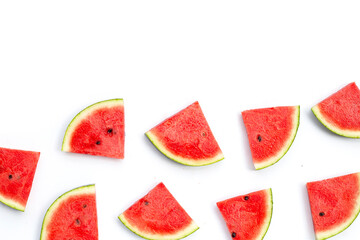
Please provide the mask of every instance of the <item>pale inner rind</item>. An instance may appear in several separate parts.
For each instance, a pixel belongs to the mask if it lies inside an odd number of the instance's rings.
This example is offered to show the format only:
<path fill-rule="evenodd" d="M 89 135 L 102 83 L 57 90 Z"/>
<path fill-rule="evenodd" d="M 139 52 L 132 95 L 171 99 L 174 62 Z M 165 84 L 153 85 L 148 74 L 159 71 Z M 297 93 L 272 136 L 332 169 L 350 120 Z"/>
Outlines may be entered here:
<path fill-rule="evenodd" d="M 57 209 L 60 204 L 68 199 L 69 197 L 83 195 L 87 195 L 87 194 L 91 195 L 95 194 L 95 185 L 87 185 L 89 186 L 85 186 L 77 188 L 65 193 L 58 198 L 53 203 L 49 208 L 46 213 L 44 218 L 43 223 L 40 240 L 46 240 L 48 239 L 47 224 L 52 221 L 52 218 L 54 213 Z"/>
<path fill-rule="evenodd" d="M 99 109 L 106 108 L 106 107 L 111 108 L 117 106 L 123 106 L 124 104 L 122 99 L 112 99 L 110 100 L 102 101 L 89 106 L 76 115 L 70 123 L 67 128 L 64 138 L 62 146 L 62 151 L 68 152 L 71 151 L 70 140 L 72 139 L 72 135 L 74 131 L 80 123 L 95 111 Z"/>
<path fill-rule="evenodd" d="M 262 240 L 264 237 L 269 227 L 271 221 L 272 215 L 273 206 L 272 195 L 272 191 L 271 189 L 267 189 L 267 206 L 267 214 L 265 220 L 264 218 L 264 223 L 261 230 L 260 231 L 259 238 L 258 236 L 257 240 Z"/>
<path fill-rule="evenodd" d="M 13 208 L 21 211 L 25 211 L 25 206 L 9 198 L 3 197 L 5 196 L 0 195 L 0 202 L 4 203 L 4 204 Z"/>
<path fill-rule="evenodd" d="M 333 229 L 327 231 L 317 232 L 316 235 L 316 239 L 319 240 L 323 240 L 338 234 L 348 228 L 356 218 L 360 211 L 360 186 L 359 188 L 359 192 L 358 197 L 356 200 L 356 205 L 353 211 L 351 216 L 343 223 L 338 226 L 333 228 Z M 360 173 L 356 174 L 358 175 L 359 187 L 360 185 Z"/>
<path fill-rule="evenodd" d="M 123 213 L 119 217 L 120 221 L 128 228 L 133 232 L 142 237 L 147 239 L 156 240 L 174 240 L 183 238 L 189 235 L 194 232 L 199 228 L 194 221 L 190 221 L 192 222 L 185 228 L 173 234 L 167 234 L 169 235 L 163 234 L 155 234 L 147 233 L 143 232 L 140 230 L 135 226 L 130 224 L 127 220 Z"/>
<path fill-rule="evenodd" d="M 320 122 L 331 131 L 339 135 L 341 135 L 347 137 L 356 138 L 360 138 L 360 131 L 358 130 L 352 130 L 342 129 L 337 126 L 334 124 L 328 121 L 326 117 L 322 114 L 318 106 L 319 105 L 317 105 L 312 108 L 312 110 L 313 112 Z"/>
<path fill-rule="evenodd" d="M 201 166 L 211 164 L 221 160 L 224 159 L 224 155 L 221 152 L 217 155 L 211 158 L 200 159 L 196 159 L 196 160 L 190 158 L 186 158 L 176 155 L 169 151 L 167 149 L 156 136 L 151 131 L 147 131 L 149 132 L 146 132 L 146 135 L 150 140 L 159 150 L 161 152 L 166 156 L 171 159 L 175 161 L 186 165 L 197 166 Z"/>
<path fill-rule="evenodd" d="M 259 163 L 255 163 L 254 161 L 254 165 L 256 169 L 262 169 L 271 165 L 275 163 L 281 159 L 286 153 L 292 144 L 293 141 L 296 135 L 299 123 L 300 107 L 298 106 L 296 106 L 295 112 L 293 115 L 293 124 L 291 133 L 288 139 L 284 145 L 281 150 L 279 150 L 277 154 L 269 158 L 267 159 L 269 160 Z"/>

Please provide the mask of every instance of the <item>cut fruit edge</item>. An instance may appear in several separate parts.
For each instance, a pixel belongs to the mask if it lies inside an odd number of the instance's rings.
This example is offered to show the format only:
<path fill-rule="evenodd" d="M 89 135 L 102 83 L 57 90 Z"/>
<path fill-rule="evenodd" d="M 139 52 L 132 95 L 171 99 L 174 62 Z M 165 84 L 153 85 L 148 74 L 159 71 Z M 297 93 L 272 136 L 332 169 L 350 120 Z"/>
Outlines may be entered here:
<path fill-rule="evenodd" d="M 318 240 L 322 240 L 327 239 L 340 233 L 347 229 L 355 220 L 357 217 L 360 211 L 360 193 L 356 201 L 356 204 L 354 208 L 353 214 L 349 217 L 347 221 L 346 221 L 342 224 L 330 230 L 316 233 L 316 239 Z M 357 173 L 358 177 L 359 185 L 360 186 L 360 173 Z M 360 187 L 359 188 L 359 193 L 360 191 Z"/>
<path fill-rule="evenodd" d="M 0 193 L 0 202 L 1 202 L 6 205 L 14 209 L 24 212 L 26 207 L 26 206 L 21 204 L 18 202 L 4 196 L 3 197 Z"/>
<path fill-rule="evenodd" d="M 11 198 L 4 196 L 0 193 L 0 202 L 1 202 L 6 205 L 16 210 L 22 211 L 23 212 L 25 211 L 27 202 L 24 205 L 20 203 L 17 201 L 11 199 Z M 28 151 L 26 152 L 30 152 L 38 154 L 36 165 L 39 159 L 40 155 L 40 152 Z M 25 150 L 19 150 L 22 151 L 27 151 Z M 35 167 L 35 172 L 36 170 L 36 166 Z M 31 183 L 33 181 L 32 179 Z M 13 150 L 15 150 L 14 148 Z M 34 174 L 35 176 L 35 173 Z M 33 178 L 34 180 L 34 177 Z"/>
<path fill-rule="evenodd" d="M 93 104 L 87 107 L 77 114 L 72 120 L 69 124 L 66 130 L 63 141 L 62 146 L 62 151 L 69 152 L 71 149 L 70 145 L 71 137 L 73 133 L 77 126 L 81 123 L 83 119 L 87 118 L 93 112 L 98 109 L 104 108 L 107 107 L 109 108 L 117 106 L 123 106 L 124 104 L 123 99 L 118 98 L 120 99 L 113 99 L 101 101 Z"/>
<path fill-rule="evenodd" d="M 92 185 L 88 185 L 76 188 L 64 193 L 54 201 L 48 209 L 44 217 L 44 218 L 41 231 L 40 240 L 47 239 L 47 234 L 48 234 L 46 230 L 47 222 L 52 219 L 52 217 L 57 208 L 59 207 L 62 202 L 66 201 L 69 197 L 88 194 L 90 195 L 95 194 L 96 190 L 95 191 L 95 186 L 93 183 Z"/>
<path fill-rule="evenodd" d="M 260 163 L 255 163 L 254 161 L 254 165 L 256 170 L 260 170 L 270 166 L 278 162 L 287 152 L 290 148 L 296 136 L 299 127 L 300 119 L 300 106 L 294 106 L 295 110 L 295 112 L 293 118 L 293 124 L 294 122 L 290 136 L 287 141 L 284 145 L 282 149 L 275 155 L 271 157 L 265 161 Z"/>
<path fill-rule="evenodd" d="M 353 131 L 353 130 L 342 129 L 331 123 L 332 122 L 327 121 L 326 117 L 322 114 L 320 109 L 319 109 L 318 105 L 315 105 L 311 110 L 319 121 L 328 129 L 334 133 L 345 137 L 354 138 L 360 138 L 360 130 Z"/>
<path fill-rule="evenodd" d="M 135 226 L 131 225 L 127 220 L 124 214 L 124 213 L 118 217 L 121 222 L 130 230 L 137 235 L 146 239 L 153 240 L 175 240 L 184 238 L 195 232 L 195 231 L 199 229 L 199 228 L 193 220 L 191 222 L 188 226 L 176 233 L 167 235 L 155 234 L 151 234 L 145 233 L 141 231 Z"/>
<path fill-rule="evenodd" d="M 151 130 L 145 133 L 145 134 L 157 149 L 167 157 L 172 160 L 179 163 L 186 165 L 193 166 L 200 166 L 209 165 L 222 160 L 224 159 L 224 156 L 222 152 L 221 152 L 215 156 L 210 158 L 198 159 L 185 158 L 180 156 L 178 156 L 167 150 L 167 149 L 161 142 L 156 135 L 152 134 Z"/>
<path fill-rule="evenodd" d="M 270 226 L 271 221 L 272 217 L 273 209 L 273 202 L 272 189 L 270 188 L 268 189 L 266 189 L 258 191 L 259 192 L 265 192 L 266 198 L 266 216 L 263 222 L 262 226 L 256 239 L 259 240 L 263 239 L 267 232 Z M 232 198 L 222 201 L 218 202 L 217 205 L 221 213 L 222 214 L 223 214 L 220 209 L 219 206 L 219 204 L 221 204 L 232 199 L 236 199 L 241 196 L 239 196 L 237 197 Z M 252 192 L 254 193 L 249 193 L 249 195 L 250 195 L 257 192 Z M 226 218 L 223 215 L 224 219 Z"/>

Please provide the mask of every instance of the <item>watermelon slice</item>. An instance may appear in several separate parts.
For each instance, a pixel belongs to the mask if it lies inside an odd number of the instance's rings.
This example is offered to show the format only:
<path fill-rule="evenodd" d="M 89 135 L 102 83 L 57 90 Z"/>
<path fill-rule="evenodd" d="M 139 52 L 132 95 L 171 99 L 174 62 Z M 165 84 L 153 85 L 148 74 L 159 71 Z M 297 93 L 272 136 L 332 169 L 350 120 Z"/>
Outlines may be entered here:
<path fill-rule="evenodd" d="M 273 205 L 272 198 L 272 190 L 270 189 L 263 190 L 228 199 L 217 203 L 217 205 L 226 223 L 232 239 L 243 240 L 259 240 L 263 239 L 269 227 L 271 221 Z"/>
<path fill-rule="evenodd" d="M 27 151 L 10 149 L 4 148 L 0 148 L 0 202 L 1 202 L 13 208 L 21 211 L 25 211 L 26 204 L 30 193 L 37 165 L 40 156 L 40 152 Z"/>
<path fill-rule="evenodd" d="M 254 165 L 257 170 L 265 168 L 274 164 L 280 160 L 286 153 L 292 144 L 296 135 L 299 124 L 300 112 L 300 106 L 289 106 L 285 107 L 278 107 L 258 109 L 243 111 L 242 114 L 243 120 L 246 128 Z"/>
<path fill-rule="evenodd" d="M 169 158 L 184 165 L 197 166 L 212 164 L 223 159 L 224 157 L 220 148 L 213 135 L 202 111 L 198 102 L 196 102 L 169 118 L 168 118 L 147 132 L 146 135 L 157 148 L 161 152 Z"/>
<path fill-rule="evenodd" d="M 40 240 L 76 239 L 89 240 L 98 240 L 98 234 L 97 219 L 96 200 L 95 185 L 88 185 L 71 190 L 60 196 L 50 207 L 47 211 L 44 218 L 41 233 Z"/>
<path fill-rule="evenodd" d="M 307 183 L 307 188 L 316 238 L 318 240 L 326 239 L 335 235 L 343 231 L 351 225 L 359 213 L 360 209 L 360 173 L 355 173 L 347 175 L 319 181 Z"/>
<path fill-rule="evenodd" d="M 356 138 L 360 138 L 360 91 L 354 82 L 344 87 L 321 102 L 313 107 L 312 110 L 314 114 L 322 124 L 326 127 L 331 131 L 337 134 L 345 137 Z"/>
<path fill-rule="evenodd" d="M 86 108 L 76 115 L 67 128 L 63 141 L 62 147 L 62 151 L 69 152 L 95 155 L 123 159 L 124 157 L 124 140 L 125 136 L 124 129 L 124 105 L 122 99 L 112 99 L 96 103 Z"/>
<path fill-rule="evenodd" d="M 120 221 L 133 232 L 142 237 L 147 239 L 160 240 L 174 240 L 183 238 L 194 232 L 199 228 L 167 189 L 163 183 L 160 183 L 145 196 L 139 200 L 119 216 Z"/>

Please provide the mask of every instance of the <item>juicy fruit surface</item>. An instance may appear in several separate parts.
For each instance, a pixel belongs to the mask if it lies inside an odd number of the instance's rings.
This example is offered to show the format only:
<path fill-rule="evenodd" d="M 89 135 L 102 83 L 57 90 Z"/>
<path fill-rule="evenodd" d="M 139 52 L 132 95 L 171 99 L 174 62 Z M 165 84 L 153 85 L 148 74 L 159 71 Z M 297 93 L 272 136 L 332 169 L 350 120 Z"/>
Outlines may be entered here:
<path fill-rule="evenodd" d="M 163 183 L 160 183 L 145 196 L 140 199 L 124 212 L 119 218 L 130 230 L 143 237 L 150 239 L 180 239 L 190 234 L 198 229 L 198 228 L 190 217 L 172 195 L 167 189 Z"/>
<path fill-rule="evenodd" d="M 0 201 L 4 203 L 9 206 L 19 210 L 24 211 L 31 190 L 32 184 L 36 169 L 40 154 L 39 152 L 28 151 L 0 148 Z"/>
<path fill-rule="evenodd" d="M 146 134 L 158 149 L 170 158 L 181 163 L 192 165 L 192 164 L 197 165 L 199 162 L 201 166 L 207 164 L 224 159 L 221 150 L 212 133 L 198 102 L 196 102 L 169 118 L 150 130 Z"/>
<path fill-rule="evenodd" d="M 120 99 L 115 99 L 97 103 L 84 110 L 85 114 L 80 113 L 77 115 L 69 126 L 71 132 L 65 134 L 70 136 L 64 138 L 69 142 L 68 145 L 64 143 L 63 150 L 71 152 L 103 156 L 124 159 L 124 141 L 125 137 L 124 128 L 124 110 L 123 101 Z M 76 125 L 71 128 L 70 125 Z"/>
<path fill-rule="evenodd" d="M 325 180 L 307 183 L 307 187 L 311 209 L 312 218 L 315 232 L 318 239 L 325 239 L 334 235 L 335 235 L 344 230 L 353 222 L 360 210 L 360 177 L 359 173 L 356 173 Z"/>
<path fill-rule="evenodd" d="M 356 131 L 360 131 L 360 91 L 355 83 L 351 83 L 346 86 L 316 105 L 313 109 L 317 110 L 320 114 L 315 114 L 323 124 L 324 124 L 331 130 L 341 135 L 344 134 L 339 133 L 337 129 L 343 130 Z M 360 137 L 360 133 L 358 133 L 359 138 Z"/>
<path fill-rule="evenodd" d="M 295 137 L 299 123 L 299 106 L 291 106 L 289 107 L 278 107 L 258 109 L 249 110 L 242 112 L 243 120 L 246 128 L 253 160 L 256 169 L 264 168 L 276 162 L 286 153 Z"/>
<path fill-rule="evenodd" d="M 96 205 L 95 188 L 93 184 L 85 187 L 78 188 L 66 193 L 56 200 L 45 215 L 41 236 L 41 240 L 56 240 L 71 239 L 94 240 L 98 240 L 97 216 Z"/>
<path fill-rule="evenodd" d="M 250 240 L 259 240 L 264 238 L 270 223 L 272 214 L 272 194 L 271 189 L 267 189 L 228 199 L 217 203 L 217 205 L 226 223 L 232 239 L 243 240 L 243 239 Z"/>

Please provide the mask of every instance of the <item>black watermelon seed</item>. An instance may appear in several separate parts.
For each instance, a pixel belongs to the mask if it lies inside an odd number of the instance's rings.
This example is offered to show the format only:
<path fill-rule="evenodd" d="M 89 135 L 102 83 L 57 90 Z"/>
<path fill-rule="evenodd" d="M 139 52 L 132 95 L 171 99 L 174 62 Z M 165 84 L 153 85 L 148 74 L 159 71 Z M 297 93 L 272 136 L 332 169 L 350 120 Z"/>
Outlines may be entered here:
<path fill-rule="evenodd" d="M 114 129 L 110 128 L 107 130 L 107 134 L 108 132 L 109 134 L 113 132 L 113 130 Z"/>
<path fill-rule="evenodd" d="M 78 224 L 80 224 L 80 220 L 78 219 L 76 219 L 76 224 L 80 225 Z"/>
<path fill-rule="evenodd" d="M 244 199 L 246 202 L 249 198 L 249 196 L 245 196 Z"/>
<path fill-rule="evenodd" d="M 83 208 L 86 208 L 88 206 L 85 204 L 84 203 Z"/>
<path fill-rule="evenodd" d="M 97 141 L 96 144 L 99 145 L 102 143 L 99 141 Z"/>
<path fill-rule="evenodd" d="M 7 177 L 10 179 L 14 178 L 13 177 L 11 174 Z"/>
<path fill-rule="evenodd" d="M 149 203 L 148 201 L 145 201 L 145 202 L 146 207 Z"/>
<path fill-rule="evenodd" d="M 202 132 L 202 136 L 205 137 L 206 136 L 206 132 Z"/>
<path fill-rule="evenodd" d="M 234 232 L 232 232 L 232 236 L 231 234 L 232 238 L 234 238 L 236 237 L 236 233 Z"/>
<path fill-rule="evenodd" d="M 326 214 L 324 212 L 320 212 L 319 215 L 320 216 L 324 216 Z"/>
<path fill-rule="evenodd" d="M 260 143 L 262 140 L 261 136 L 259 135 L 258 134 L 257 139 Z"/>

